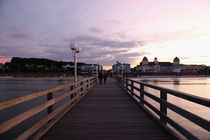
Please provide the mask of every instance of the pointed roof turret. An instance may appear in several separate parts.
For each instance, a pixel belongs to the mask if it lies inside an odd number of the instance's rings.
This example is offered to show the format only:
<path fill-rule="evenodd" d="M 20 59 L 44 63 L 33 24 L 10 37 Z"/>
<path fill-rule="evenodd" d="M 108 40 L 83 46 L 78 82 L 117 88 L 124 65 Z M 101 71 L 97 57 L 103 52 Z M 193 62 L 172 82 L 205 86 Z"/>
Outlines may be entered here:
<path fill-rule="evenodd" d="M 156 56 L 154 59 L 154 61 L 158 61 Z"/>
<path fill-rule="evenodd" d="M 147 57 L 144 57 L 142 61 L 148 61 Z"/>
<path fill-rule="evenodd" d="M 176 57 L 175 56 L 174 61 L 180 61 L 178 57 Z"/>

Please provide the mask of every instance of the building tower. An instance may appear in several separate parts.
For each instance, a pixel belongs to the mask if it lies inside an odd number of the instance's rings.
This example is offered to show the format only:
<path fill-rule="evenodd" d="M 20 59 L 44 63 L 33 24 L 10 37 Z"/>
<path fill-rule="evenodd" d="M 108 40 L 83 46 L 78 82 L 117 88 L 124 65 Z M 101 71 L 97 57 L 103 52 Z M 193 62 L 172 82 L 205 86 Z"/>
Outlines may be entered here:
<path fill-rule="evenodd" d="M 154 60 L 153 72 L 158 72 L 160 69 L 160 67 L 158 63 L 157 57 L 155 57 Z"/>
<path fill-rule="evenodd" d="M 145 72 L 149 70 L 148 60 L 147 57 L 144 57 L 142 60 L 141 64 L 140 62 L 141 68 L 141 69 L 144 73 Z"/>
<path fill-rule="evenodd" d="M 178 57 L 175 57 L 173 61 L 174 66 L 175 65 L 179 65 L 180 63 L 180 61 Z"/>
<path fill-rule="evenodd" d="M 148 65 L 148 61 L 147 57 L 144 57 L 142 60 L 142 65 Z"/>
<path fill-rule="evenodd" d="M 158 61 L 156 56 L 154 59 L 154 64 L 157 65 L 158 65 Z"/>
<path fill-rule="evenodd" d="M 175 57 L 173 63 L 173 72 L 175 72 L 179 73 L 181 70 L 180 65 L 180 61 L 178 57 Z"/>

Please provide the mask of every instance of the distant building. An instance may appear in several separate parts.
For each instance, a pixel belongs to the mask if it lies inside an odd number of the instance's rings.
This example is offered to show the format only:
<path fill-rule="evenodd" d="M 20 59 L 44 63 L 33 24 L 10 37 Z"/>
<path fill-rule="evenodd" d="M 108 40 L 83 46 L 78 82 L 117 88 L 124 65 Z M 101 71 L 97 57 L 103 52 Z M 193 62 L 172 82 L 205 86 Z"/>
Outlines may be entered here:
<path fill-rule="evenodd" d="M 81 68 L 82 71 L 90 72 L 97 67 L 93 66 L 95 65 L 89 64 L 84 64 L 86 65 L 82 65 Z"/>
<path fill-rule="evenodd" d="M 103 68 L 102 65 L 98 64 L 86 64 L 81 66 L 81 71 L 84 72 L 90 72 L 96 74 L 99 72 L 97 71 L 102 71 Z"/>
<path fill-rule="evenodd" d="M 69 64 L 65 65 L 63 67 L 64 70 L 70 69 L 73 69 L 75 67 L 73 66 L 72 66 Z"/>
<path fill-rule="evenodd" d="M 118 60 L 117 63 L 112 66 L 113 73 L 114 72 L 122 71 L 122 69 L 125 73 L 130 72 L 131 72 L 130 64 L 122 63 L 121 64 Z"/>
<path fill-rule="evenodd" d="M 181 71 L 180 62 L 179 58 L 177 57 L 174 58 L 173 63 L 169 62 L 158 62 L 158 60 L 156 56 L 153 62 L 148 62 L 148 61 L 147 57 L 144 57 L 140 63 L 141 64 L 137 65 L 136 69 L 137 71 L 148 72 L 179 72 Z"/>
<path fill-rule="evenodd" d="M 39 65 L 35 67 L 37 68 L 36 69 L 40 71 L 45 71 L 46 67 L 43 65 Z M 27 68 L 27 67 L 26 66 L 26 68 Z"/>
<path fill-rule="evenodd" d="M 205 70 L 207 66 L 205 65 L 181 65 L 181 72 L 197 72 L 201 70 Z"/>

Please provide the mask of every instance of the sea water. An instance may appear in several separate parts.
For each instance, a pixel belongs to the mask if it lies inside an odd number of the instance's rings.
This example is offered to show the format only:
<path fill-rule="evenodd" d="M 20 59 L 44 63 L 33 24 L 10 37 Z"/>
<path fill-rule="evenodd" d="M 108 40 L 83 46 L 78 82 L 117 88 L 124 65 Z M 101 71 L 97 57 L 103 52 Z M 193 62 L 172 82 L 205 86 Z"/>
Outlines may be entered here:
<path fill-rule="evenodd" d="M 144 82 L 150 84 L 159 86 L 179 91 L 187 93 L 193 95 L 205 98 L 210 99 L 210 77 L 158 77 L 154 77 L 144 76 L 146 77 L 136 78 L 131 78 L 134 80 Z M 210 109 L 207 107 L 190 102 L 175 96 L 171 95 L 168 94 L 168 101 L 176 105 L 209 121 L 210 121 Z M 172 111 L 168 109 L 167 111 L 169 116 L 170 117 L 192 133 L 201 139 L 210 139 L 210 135 L 209 132 L 191 122 Z M 158 97 L 160 97 L 160 92 L 157 90 L 151 88 L 145 87 L 145 90 L 154 95 Z M 158 109 L 160 108 L 160 104 L 145 96 L 145 100 L 147 100 L 148 101 Z"/>
<path fill-rule="evenodd" d="M 73 82 L 75 80 L 72 78 L 26 78 L 0 77 L 0 101 L 3 101 L 30 94 L 43 90 L 55 87 L 61 85 Z M 14 117 L 19 114 L 24 112 L 34 107 L 43 103 L 47 100 L 47 96 L 45 95 L 37 98 L 8 108 L 0 111 L 0 123 L 1 123 Z M 13 139 L 32 126 L 37 122 L 47 115 L 47 111 L 46 109 L 25 121 L 19 125 L 16 126 L 2 135 L 1 134 L 0 139 Z M 55 97 L 64 93 L 65 93 L 65 91 L 69 90 L 69 88 L 67 89 L 62 89 L 61 91 L 55 92 L 54 93 Z M 64 103 L 70 99 L 64 99 L 55 105 L 55 109 L 57 108 Z M 83 78 L 79 77 L 79 80 Z"/>

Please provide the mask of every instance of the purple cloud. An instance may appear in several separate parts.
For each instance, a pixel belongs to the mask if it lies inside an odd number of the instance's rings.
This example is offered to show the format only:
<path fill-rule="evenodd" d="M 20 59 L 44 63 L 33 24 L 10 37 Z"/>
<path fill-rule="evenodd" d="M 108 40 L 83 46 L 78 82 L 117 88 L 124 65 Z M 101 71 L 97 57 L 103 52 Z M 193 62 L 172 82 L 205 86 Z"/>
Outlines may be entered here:
<path fill-rule="evenodd" d="M 95 46 L 107 47 L 114 48 L 129 48 L 127 49 L 133 48 L 139 46 L 144 46 L 144 41 L 135 40 L 123 41 L 118 40 L 104 39 L 98 37 L 90 36 L 78 36 L 75 38 L 69 39 L 75 41 L 81 44 L 83 44 L 83 43 Z"/>
<path fill-rule="evenodd" d="M 102 33 L 103 31 L 102 30 L 98 28 L 93 27 L 89 29 L 90 32 L 95 33 Z"/>
<path fill-rule="evenodd" d="M 14 39 L 30 39 L 31 37 L 31 35 L 30 34 L 20 33 L 12 33 L 8 35 L 9 38 Z"/>

